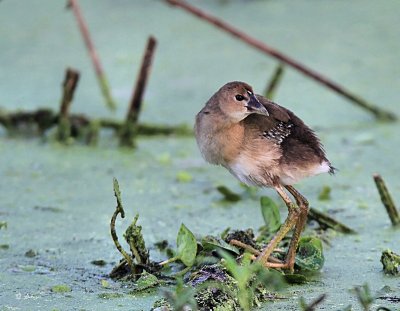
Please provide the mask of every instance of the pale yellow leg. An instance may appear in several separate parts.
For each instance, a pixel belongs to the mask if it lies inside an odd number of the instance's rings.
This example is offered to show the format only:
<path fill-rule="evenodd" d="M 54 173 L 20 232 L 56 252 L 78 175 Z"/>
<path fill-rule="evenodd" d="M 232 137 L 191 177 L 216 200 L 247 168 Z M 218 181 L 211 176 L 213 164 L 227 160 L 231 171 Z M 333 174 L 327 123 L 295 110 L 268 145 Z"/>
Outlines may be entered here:
<path fill-rule="evenodd" d="M 289 263 L 285 261 L 284 263 L 269 263 L 268 259 L 278 244 L 287 234 L 291 230 L 293 226 L 297 225 L 300 215 L 300 209 L 294 204 L 286 193 L 281 185 L 275 186 L 277 192 L 281 197 L 285 203 L 288 209 L 288 215 L 285 221 L 282 225 L 279 230 L 257 258 L 260 263 L 267 267 L 282 268 L 287 268 L 293 271 L 294 261 Z"/>
<path fill-rule="evenodd" d="M 285 260 L 285 263 L 287 263 L 290 270 L 293 271 L 295 261 L 295 257 L 297 248 L 301 233 L 303 230 L 306 224 L 309 207 L 308 201 L 292 186 L 284 186 L 292 195 L 295 199 L 298 206 L 300 210 L 300 214 L 297 222 L 295 226 L 294 231 L 289 247 Z"/>

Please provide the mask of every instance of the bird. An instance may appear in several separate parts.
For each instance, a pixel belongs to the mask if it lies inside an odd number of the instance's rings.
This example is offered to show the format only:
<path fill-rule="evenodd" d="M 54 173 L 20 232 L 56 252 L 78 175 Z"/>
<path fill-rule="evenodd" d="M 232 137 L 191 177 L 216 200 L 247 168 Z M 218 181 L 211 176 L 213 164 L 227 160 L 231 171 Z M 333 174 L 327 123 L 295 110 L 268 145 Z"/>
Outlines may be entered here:
<path fill-rule="evenodd" d="M 313 130 L 291 111 L 260 95 L 254 94 L 252 86 L 244 82 L 234 81 L 223 85 L 208 101 L 196 116 L 194 130 L 198 147 L 204 159 L 211 164 L 219 165 L 225 168 L 240 181 L 248 185 L 275 189 L 278 194 L 288 208 L 288 216 L 278 231 L 258 256 L 256 260 L 266 267 L 294 271 L 295 256 L 301 233 L 305 227 L 309 206 L 308 200 L 292 185 L 305 178 L 324 173 L 334 174 L 335 169 L 327 158 L 323 146 Z M 293 229 L 292 237 L 284 260 L 279 262 L 271 256 L 274 250 L 282 239 L 288 234 Z M 295 202 L 291 199 L 290 195 L 294 198 Z"/>

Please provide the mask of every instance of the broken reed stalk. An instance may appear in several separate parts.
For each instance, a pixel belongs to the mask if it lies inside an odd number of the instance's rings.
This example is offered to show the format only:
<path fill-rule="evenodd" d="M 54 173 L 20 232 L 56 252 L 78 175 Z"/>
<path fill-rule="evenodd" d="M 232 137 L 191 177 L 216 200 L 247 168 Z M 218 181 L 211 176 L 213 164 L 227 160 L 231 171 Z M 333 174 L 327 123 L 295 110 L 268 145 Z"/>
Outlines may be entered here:
<path fill-rule="evenodd" d="M 74 93 L 78 83 L 80 75 L 79 71 L 75 70 L 71 68 L 67 68 L 65 76 L 65 79 L 63 83 L 63 94 L 61 104 L 60 113 L 60 117 L 67 118 L 68 118 L 69 113 L 69 109 L 72 102 Z"/>
<path fill-rule="evenodd" d="M 284 71 L 284 66 L 281 62 L 276 68 L 271 78 L 264 94 L 265 94 L 265 97 L 271 100 L 274 98 L 276 91 L 276 90 L 279 85 L 283 75 Z"/>
<path fill-rule="evenodd" d="M 146 48 L 143 57 L 140 70 L 137 77 L 136 84 L 130 103 L 130 107 L 128 111 L 127 117 L 127 121 L 137 123 L 141 108 L 142 100 L 144 92 L 146 86 L 152 63 L 154 52 L 156 47 L 157 41 L 152 35 L 148 39 Z"/>
<path fill-rule="evenodd" d="M 120 145 L 130 147 L 134 147 L 134 142 L 133 140 L 136 133 L 137 135 L 137 123 L 139 116 L 141 108 L 144 91 L 146 86 L 152 63 L 153 57 L 157 42 L 153 36 L 150 36 L 148 39 L 141 65 L 136 82 L 135 88 L 131 99 L 129 109 L 126 117 L 126 121 L 124 126 L 120 135 Z"/>
<path fill-rule="evenodd" d="M 357 232 L 356 231 L 341 223 L 328 215 L 321 212 L 311 207 L 309 210 L 308 217 L 309 219 L 314 220 L 319 224 L 321 228 L 329 228 L 342 233 L 349 234 L 354 234 Z"/>
<path fill-rule="evenodd" d="M 93 64 L 98 81 L 101 91 L 106 101 L 107 106 L 114 111 L 116 108 L 116 104 L 112 98 L 107 78 L 101 65 L 100 60 L 97 53 L 89 32 L 88 28 L 82 13 L 78 4 L 78 0 L 69 0 L 68 7 L 71 7 L 75 16 L 81 33 Z"/>
<path fill-rule="evenodd" d="M 121 196 L 118 180 L 114 177 L 113 182 L 114 194 L 116 198 L 117 202 L 116 210 L 114 212 L 110 222 L 110 227 L 111 235 L 115 245 L 118 250 L 123 256 L 131 269 L 131 271 L 135 271 L 133 269 L 133 262 L 132 258 L 122 247 L 118 240 L 118 237 L 116 233 L 115 226 L 116 219 L 119 213 L 120 215 L 121 213 L 121 218 L 125 218 L 125 213 L 122 205 Z"/>
<path fill-rule="evenodd" d="M 58 120 L 58 129 L 57 138 L 61 141 L 66 141 L 70 137 L 71 129 L 69 118 L 69 112 L 70 108 L 73 98 L 79 79 L 80 75 L 78 71 L 70 68 L 67 68 L 63 85 L 63 92 Z"/>
<path fill-rule="evenodd" d="M 344 87 L 340 85 L 319 73 L 309 68 L 290 57 L 271 47 L 259 40 L 248 35 L 242 31 L 232 26 L 224 21 L 201 10 L 182 0 L 164 0 L 172 5 L 179 6 L 192 14 L 206 21 L 219 28 L 259 50 L 273 57 L 299 71 L 305 75 L 324 85 L 332 90 L 348 99 L 354 104 L 373 114 L 377 119 L 385 121 L 393 121 L 397 120 L 397 116 L 393 113 L 382 109 L 376 106 L 357 95 L 352 93 Z"/>
<path fill-rule="evenodd" d="M 385 207 L 390 219 L 393 226 L 396 226 L 400 224 L 400 217 L 395 205 L 383 179 L 380 174 L 374 174 L 373 177 L 377 188 L 380 195 L 381 199 L 382 202 Z"/>

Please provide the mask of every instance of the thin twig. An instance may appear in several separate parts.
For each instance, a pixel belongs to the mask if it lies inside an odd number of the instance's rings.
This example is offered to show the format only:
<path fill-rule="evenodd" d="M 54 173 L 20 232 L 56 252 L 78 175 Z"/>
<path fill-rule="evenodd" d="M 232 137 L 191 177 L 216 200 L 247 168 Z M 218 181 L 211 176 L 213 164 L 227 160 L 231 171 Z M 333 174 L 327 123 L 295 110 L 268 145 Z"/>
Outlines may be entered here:
<path fill-rule="evenodd" d="M 157 42 L 153 36 L 150 36 L 148 39 L 144 55 L 143 56 L 141 67 L 137 77 L 136 84 L 130 103 L 130 107 L 127 115 L 127 119 L 130 122 L 136 123 L 138 119 L 140 113 L 142 101 L 143 96 L 146 85 L 150 71 L 152 63 L 154 53 Z"/>
<path fill-rule="evenodd" d="M 276 92 L 276 90 L 279 85 L 283 75 L 284 71 L 284 66 L 281 62 L 276 68 L 270 80 L 265 92 L 265 97 L 272 100 L 273 99 Z"/>
<path fill-rule="evenodd" d="M 394 113 L 386 111 L 370 103 L 359 96 L 352 93 L 344 87 L 315 71 L 309 68 L 288 56 L 283 54 L 279 51 L 271 47 L 259 40 L 248 35 L 242 31 L 230 25 L 224 21 L 197 8 L 182 0 L 165 0 L 166 2 L 180 7 L 200 18 L 210 23 L 259 50 L 273 57 L 297 70 L 350 100 L 354 104 L 370 112 L 378 119 L 386 121 L 393 121 L 397 120 L 397 116 Z"/>
<path fill-rule="evenodd" d="M 357 232 L 356 231 L 341 223 L 335 219 L 326 214 L 319 211 L 314 208 L 311 207 L 308 214 L 308 218 L 312 220 L 314 220 L 324 229 L 329 228 L 342 233 L 349 234 L 354 234 Z"/>
<path fill-rule="evenodd" d="M 400 217 L 395 205 L 389 192 L 382 177 L 378 174 L 374 174 L 373 177 L 377 188 L 381 198 L 381 200 L 386 209 L 393 226 L 399 225 L 400 223 Z"/>
<path fill-rule="evenodd" d="M 88 51 L 94 67 L 100 88 L 103 95 L 109 108 L 115 111 L 116 105 L 112 98 L 108 82 L 105 74 L 100 62 L 99 58 L 92 40 L 86 23 L 82 13 L 78 4 L 78 0 L 69 0 L 67 7 L 71 7 L 78 23 L 79 28 L 84 40 L 86 47 Z"/>

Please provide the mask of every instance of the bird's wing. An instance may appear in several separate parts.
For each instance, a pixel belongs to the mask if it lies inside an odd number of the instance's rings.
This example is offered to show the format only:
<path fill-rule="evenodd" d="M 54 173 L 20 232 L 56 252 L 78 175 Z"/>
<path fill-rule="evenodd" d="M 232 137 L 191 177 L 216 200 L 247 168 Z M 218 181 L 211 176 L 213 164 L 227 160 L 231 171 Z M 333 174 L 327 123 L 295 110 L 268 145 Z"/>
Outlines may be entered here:
<path fill-rule="evenodd" d="M 266 108 L 271 116 L 267 117 L 259 118 L 259 128 L 263 130 L 264 135 L 267 139 L 271 140 L 280 145 L 285 153 L 297 153 L 302 154 L 306 158 L 312 155 L 316 156 L 322 160 L 326 160 L 325 153 L 319 139 L 315 134 L 313 130 L 308 127 L 304 122 L 291 111 L 257 94 L 257 98 Z"/>

